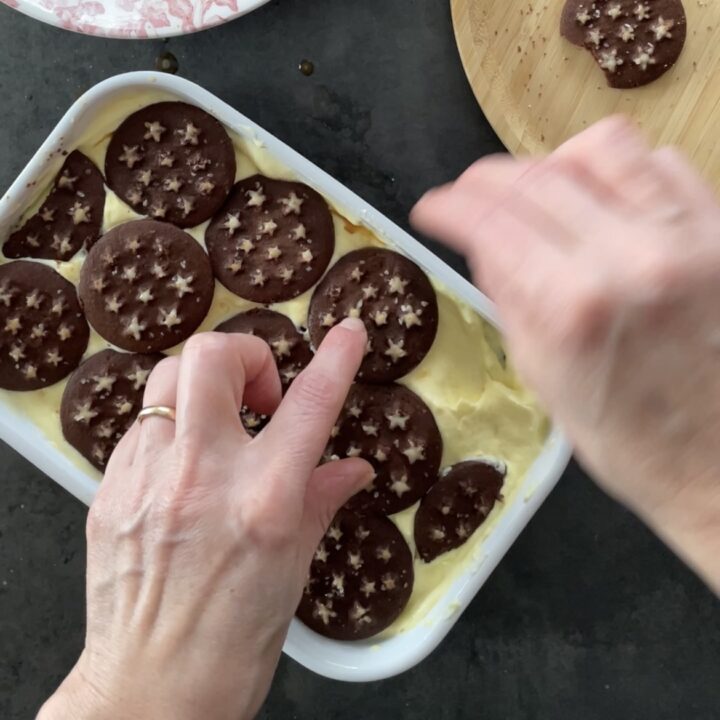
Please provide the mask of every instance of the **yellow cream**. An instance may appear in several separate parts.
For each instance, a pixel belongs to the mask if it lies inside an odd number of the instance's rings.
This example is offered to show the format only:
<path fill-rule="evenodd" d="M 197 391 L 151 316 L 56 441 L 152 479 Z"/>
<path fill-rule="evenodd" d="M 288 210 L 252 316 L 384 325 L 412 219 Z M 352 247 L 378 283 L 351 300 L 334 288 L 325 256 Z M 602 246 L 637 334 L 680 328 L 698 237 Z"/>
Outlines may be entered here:
<path fill-rule="evenodd" d="M 549 425 L 530 394 L 518 382 L 515 373 L 504 364 L 499 336 L 478 314 L 433 280 L 439 303 L 439 326 L 437 339 L 423 362 L 401 382 L 422 397 L 434 413 L 444 441 L 443 468 L 463 460 L 481 458 L 500 462 L 508 469 L 503 493 L 506 504 L 514 499 L 525 475 L 547 437 Z M 440 557 L 429 564 L 415 561 L 415 586 L 408 607 L 386 634 L 395 634 L 422 622 L 430 609 L 468 564 L 482 557 L 482 545 L 502 512 L 502 503 L 498 504 L 490 517 L 464 546 Z M 63 441 L 59 420 L 59 408 L 65 381 L 46 389 L 28 393 L 0 392 L 0 400 L 37 424 L 51 443 L 78 465 L 79 469 L 100 481 L 100 474 Z M 173 97 L 150 91 L 131 95 L 105 108 L 93 122 L 93 131 L 77 146 L 102 169 L 111 133 L 127 114 L 148 104 Z M 236 151 L 238 180 L 258 172 L 273 177 L 292 179 L 296 177 L 251 136 L 246 138 L 231 133 Z M 333 261 L 351 250 L 371 245 L 382 246 L 382 242 L 368 229 L 353 223 L 336 209 L 333 213 L 337 242 Z M 256 304 L 236 297 L 217 282 L 212 308 L 198 331 L 212 330 L 225 319 Z M 108 189 L 103 224 L 104 231 L 138 216 Z M 273 305 L 273 309 L 288 315 L 298 326 L 306 326 L 311 290 L 294 300 Z M 417 505 L 393 517 L 414 552 L 413 520 Z M 77 283 L 84 252 L 67 263 L 52 263 L 69 281 Z M 45 186 L 23 217 L 31 215 L 49 192 L 53 178 L 45 178 Z M 111 346 L 92 330 L 88 355 Z M 206 223 L 188 232 L 203 246 Z M 168 352 L 180 352 L 181 345 Z"/>

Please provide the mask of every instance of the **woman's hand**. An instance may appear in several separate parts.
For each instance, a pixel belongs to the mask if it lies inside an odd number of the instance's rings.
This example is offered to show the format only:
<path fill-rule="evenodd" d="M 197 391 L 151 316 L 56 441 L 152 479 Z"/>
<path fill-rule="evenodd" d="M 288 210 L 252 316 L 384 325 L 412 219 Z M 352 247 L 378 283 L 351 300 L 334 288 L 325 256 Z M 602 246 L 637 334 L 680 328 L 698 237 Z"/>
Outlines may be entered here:
<path fill-rule="evenodd" d="M 629 123 L 613 117 L 584 132 L 544 160 L 485 159 L 470 168 L 457 182 L 429 193 L 412 212 L 414 225 L 466 254 L 477 282 L 497 303 L 514 363 L 576 445 L 579 456 L 608 491 L 632 507 L 720 592 L 720 210 L 713 194 L 674 150 L 652 151 Z"/>
<path fill-rule="evenodd" d="M 259 338 L 243 335 L 205 334 L 189 339 L 180 357 L 164 359 L 150 377 L 143 404 L 177 407 L 177 423 L 153 416 L 135 424 L 116 449 L 88 518 L 87 632 L 85 650 L 69 677 L 42 710 L 39 718 L 154 720 L 233 720 L 254 717 L 267 692 L 290 621 L 299 602 L 313 552 L 338 508 L 374 477 L 371 466 L 359 459 L 348 459 L 316 467 L 363 356 L 367 337 L 361 321 L 347 320 L 329 334 L 309 367 L 297 378 L 280 405 L 280 383 L 271 351 Z M 243 402 L 259 412 L 276 413 L 267 428 L 253 440 L 245 433 L 238 415 Z"/>

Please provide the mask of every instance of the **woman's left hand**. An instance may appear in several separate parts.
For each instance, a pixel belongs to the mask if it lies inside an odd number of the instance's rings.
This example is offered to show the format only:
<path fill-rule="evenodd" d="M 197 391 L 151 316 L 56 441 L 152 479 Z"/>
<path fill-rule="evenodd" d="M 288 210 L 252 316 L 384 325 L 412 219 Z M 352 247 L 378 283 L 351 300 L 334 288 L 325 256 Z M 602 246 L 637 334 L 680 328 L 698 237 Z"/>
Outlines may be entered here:
<path fill-rule="evenodd" d="M 40 712 L 40 718 L 233 719 L 254 717 L 266 695 L 290 621 L 299 602 L 313 553 L 339 507 L 374 477 L 371 466 L 356 457 L 316 467 L 364 353 L 367 336 L 360 320 L 346 320 L 329 334 L 306 370 L 299 375 L 280 404 L 280 382 L 269 346 L 252 335 L 203 334 L 189 339 L 180 357 L 165 358 L 150 376 L 143 404 L 176 407 L 176 423 L 154 415 L 134 425 L 116 449 L 88 518 L 87 631 L 85 648 L 74 670 Z M 238 414 L 242 404 L 275 417 L 259 436 L 251 440 L 243 428 Z"/>

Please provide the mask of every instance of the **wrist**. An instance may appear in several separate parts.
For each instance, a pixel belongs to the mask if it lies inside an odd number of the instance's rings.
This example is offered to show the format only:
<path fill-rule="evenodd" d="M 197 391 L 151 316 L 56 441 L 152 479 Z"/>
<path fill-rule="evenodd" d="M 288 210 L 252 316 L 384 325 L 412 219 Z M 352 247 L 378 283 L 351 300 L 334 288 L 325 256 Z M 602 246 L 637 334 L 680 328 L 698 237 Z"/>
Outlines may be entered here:
<path fill-rule="evenodd" d="M 716 594 L 720 596 L 720 487 L 715 482 L 694 485 L 685 488 L 672 499 L 661 507 L 656 508 L 645 517 L 646 521 L 657 534 L 667 543 L 669 547 L 701 577 Z"/>
<path fill-rule="evenodd" d="M 108 700 L 101 697 L 81 675 L 76 666 L 49 699 L 44 703 L 37 716 L 36 720 L 110 720 L 113 716 L 112 704 Z"/>
<path fill-rule="evenodd" d="M 187 692 L 188 682 L 186 677 L 183 691 L 177 688 L 173 693 L 156 682 L 150 687 L 145 683 L 117 684 L 118 673 L 112 673 L 110 683 L 106 677 L 95 678 L 89 668 L 87 656 L 84 652 L 78 662 L 53 695 L 47 700 L 38 713 L 36 720 L 140 720 L 171 718 L 175 720 L 223 720 L 228 717 L 237 720 L 251 720 L 265 697 L 265 691 L 253 693 L 251 686 L 246 694 L 236 675 L 226 688 L 219 687 L 217 693 L 202 693 L 201 697 Z M 249 705 L 239 704 L 239 699 L 246 695 L 252 697 Z"/>

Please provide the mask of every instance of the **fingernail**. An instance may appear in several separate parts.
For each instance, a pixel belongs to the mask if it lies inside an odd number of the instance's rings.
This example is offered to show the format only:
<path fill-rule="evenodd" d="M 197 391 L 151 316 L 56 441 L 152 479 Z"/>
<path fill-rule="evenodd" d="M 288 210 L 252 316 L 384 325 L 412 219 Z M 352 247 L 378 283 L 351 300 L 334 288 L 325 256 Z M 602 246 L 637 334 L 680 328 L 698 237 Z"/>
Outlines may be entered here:
<path fill-rule="evenodd" d="M 366 475 L 366 480 L 363 485 L 363 488 L 366 489 L 371 487 L 377 477 L 376 471 L 372 471 Z"/>
<path fill-rule="evenodd" d="M 365 332 L 365 326 L 363 321 L 358 318 L 346 317 L 338 326 L 348 330 L 352 332 Z"/>

